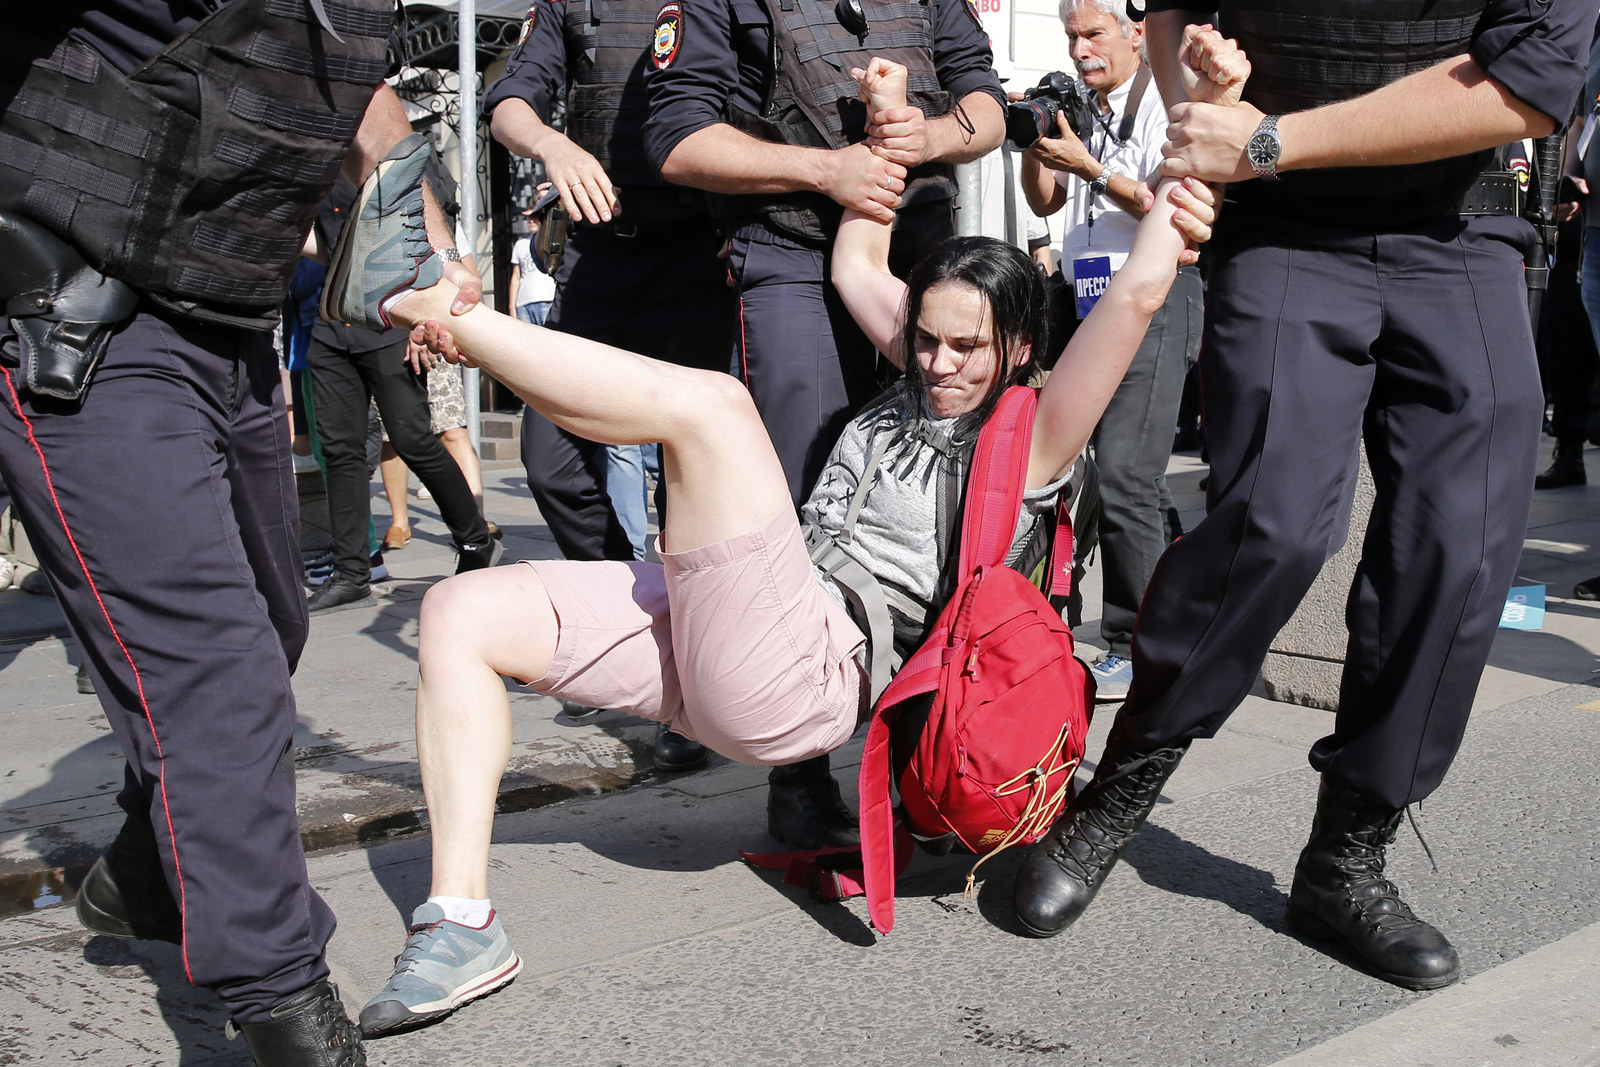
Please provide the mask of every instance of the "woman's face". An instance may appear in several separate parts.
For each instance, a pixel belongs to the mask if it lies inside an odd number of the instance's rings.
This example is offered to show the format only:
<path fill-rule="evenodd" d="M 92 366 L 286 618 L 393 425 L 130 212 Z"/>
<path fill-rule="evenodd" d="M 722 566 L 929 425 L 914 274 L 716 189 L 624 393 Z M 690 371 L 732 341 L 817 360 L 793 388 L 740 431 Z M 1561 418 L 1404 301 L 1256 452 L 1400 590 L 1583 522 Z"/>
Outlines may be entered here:
<path fill-rule="evenodd" d="M 915 333 L 915 347 L 930 411 L 934 416 L 947 419 L 979 408 L 991 391 L 1000 372 L 1001 357 L 988 302 L 978 290 L 962 282 L 943 282 L 929 288 L 923 295 Z"/>

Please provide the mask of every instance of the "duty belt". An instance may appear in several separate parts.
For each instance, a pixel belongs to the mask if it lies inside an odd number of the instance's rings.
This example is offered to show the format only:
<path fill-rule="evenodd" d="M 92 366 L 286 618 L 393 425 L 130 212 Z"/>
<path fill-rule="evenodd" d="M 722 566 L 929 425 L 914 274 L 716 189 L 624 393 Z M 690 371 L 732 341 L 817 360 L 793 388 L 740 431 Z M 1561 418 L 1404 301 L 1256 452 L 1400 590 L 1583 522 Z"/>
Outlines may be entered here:
<path fill-rule="evenodd" d="M 1480 175 L 1462 196 L 1458 213 L 1463 216 L 1511 216 L 1521 214 L 1522 189 L 1518 177 L 1510 171 L 1490 171 Z"/>

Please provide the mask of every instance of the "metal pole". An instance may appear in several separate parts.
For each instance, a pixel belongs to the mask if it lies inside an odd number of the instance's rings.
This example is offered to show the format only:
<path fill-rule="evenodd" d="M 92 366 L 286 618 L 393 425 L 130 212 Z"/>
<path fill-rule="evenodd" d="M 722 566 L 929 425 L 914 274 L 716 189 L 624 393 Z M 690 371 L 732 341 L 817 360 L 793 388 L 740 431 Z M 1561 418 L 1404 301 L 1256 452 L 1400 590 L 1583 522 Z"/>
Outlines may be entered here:
<path fill-rule="evenodd" d="M 458 12 L 459 126 L 460 169 L 459 196 L 461 211 L 459 223 L 465 242 L 463 253 L 475 253 L 477 249 L 477 222 L 479 211 L 478 164 L 478 134 L 475 0 L 460 0 Z M 463 367 L 463 383 L 469 439 L 475 454 L 481 455 L 480 395 L 479 374 L 477 368 Z"/>
<path fill-rule="evenodd" d="M 956 165 L 956 177 L 959 188 L 957 206 L 957 234 L 963 236 L 981 235 L 981 229 L 983 194 L 981 165 L 977 160 Z"/>

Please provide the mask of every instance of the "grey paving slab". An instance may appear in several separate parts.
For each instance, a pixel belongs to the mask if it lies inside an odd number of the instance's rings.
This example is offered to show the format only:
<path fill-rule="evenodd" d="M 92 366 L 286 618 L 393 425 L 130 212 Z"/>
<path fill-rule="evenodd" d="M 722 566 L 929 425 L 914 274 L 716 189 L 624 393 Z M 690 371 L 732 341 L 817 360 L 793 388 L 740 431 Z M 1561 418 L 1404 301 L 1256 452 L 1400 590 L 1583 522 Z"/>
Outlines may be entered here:
<path fill-rule="evenodd" d="M 1600 1064 L 1600 925 L 1592 925 L 1400 1011 L 1282 1061 L 1277 1067 L 1362 1067 L 1377 1063 L 1407 1064 L 1416 1067 L 1519 1067 L 1531 1064 Z"/>

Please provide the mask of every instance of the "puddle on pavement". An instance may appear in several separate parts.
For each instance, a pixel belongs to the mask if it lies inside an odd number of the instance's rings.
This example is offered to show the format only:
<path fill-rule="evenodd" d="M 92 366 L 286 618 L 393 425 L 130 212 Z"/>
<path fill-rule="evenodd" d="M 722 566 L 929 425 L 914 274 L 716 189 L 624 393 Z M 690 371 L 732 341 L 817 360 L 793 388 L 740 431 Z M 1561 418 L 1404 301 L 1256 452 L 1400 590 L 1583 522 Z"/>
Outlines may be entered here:
<path fill-rule="evenodd" d="M 85 865 L 58 868 L 12 875 L 0 876 L 0 919 L 44 909 L 72 901 L 89 866 Z"/>
<path fill-rule="evenodd" d="M 649 766 L 628 776 L 597 769 L 588 779 L 565 783 L 541 782 L 503 791 L 496 801 L 496 816 L 528 811 L 583 796 L 595 796 L 619 791 L 658 780 L 662 775 Z M 85 864 L 18 874 L 0 876 L 0 919 L 70 903 L 90 866 Z M 427 827 L 422 810 L 410 810 L 302 831 L 302 842 L 307 853 L 374 844 L 419 832 Z"/>

